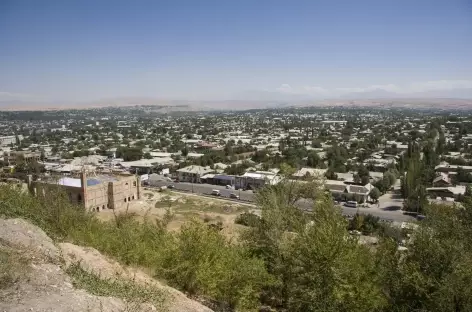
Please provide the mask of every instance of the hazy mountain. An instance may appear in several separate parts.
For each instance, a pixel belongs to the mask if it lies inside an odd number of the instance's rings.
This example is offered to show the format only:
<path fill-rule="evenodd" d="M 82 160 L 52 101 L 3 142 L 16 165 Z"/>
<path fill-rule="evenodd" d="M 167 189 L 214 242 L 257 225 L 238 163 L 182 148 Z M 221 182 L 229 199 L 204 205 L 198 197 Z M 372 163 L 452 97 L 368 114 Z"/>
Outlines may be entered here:
<path fill-rule="evenodd" d="M 353 92 L 342 95 L 323 98 L 301 94 L 271 91 L 250 91 L 239 93 L 231 99 L 221 100 L 171 100 L 147 97 L 121 97 L 82 102 L 15 99 L 0 98 L 0 110 L 37 110 L 83 108 L 118 106 L 156 106 L 156 110 L 164 112 L 183 111 L 228 110 L 236 110 L 278 108 L 293 106 L 316 106 L 337 105 L 361 106 L 365 105 L 373 107 L 377 105 L 381 107 L 391 102 L 400 107 L 407 105 L 411 107 L 423 106 L 437 107 L 438 103 L 446 106 L 451 105 L 463 108 L 472 107 L 472 89 L 441 90 L 406 94 L 390 92 L 380 89 L 364 92 Z"/>
<path fill-rule="evenodd" d="M 375 90 L 363 92 L 353 92 L 341 95 L 339 98 L 346 99 L 364 99 L 383 98 L 396 98 L 400 97 L 400 95 L 396 93 L 391 92 L 381 89 L 375 89 Z"/>
<path fill-rule="evenodd" d="M 277 103 L 291 101 L 300 101 L 314 99 L 314 97 L 309 95 L 303 94 L 290 93 L 274 91 L 254 90 L 248 90 L 250 91 L 241 92 L 236 94 L 232 96 L 232 100 L 245 101 L 272 101 Z"/>
<path fill-rule="evenodd" d="M 440 98 L 463 99 L 472 99 L 472 89 L 470 88 L 468 89 L 439 90 L 410 93 L 399 93 L 391 92 L 380 89 L 378 89 L 366 92 L 357 92 L 345 94 L 340 97 L 346 99 L 400 99 L 423 98 Z"/>

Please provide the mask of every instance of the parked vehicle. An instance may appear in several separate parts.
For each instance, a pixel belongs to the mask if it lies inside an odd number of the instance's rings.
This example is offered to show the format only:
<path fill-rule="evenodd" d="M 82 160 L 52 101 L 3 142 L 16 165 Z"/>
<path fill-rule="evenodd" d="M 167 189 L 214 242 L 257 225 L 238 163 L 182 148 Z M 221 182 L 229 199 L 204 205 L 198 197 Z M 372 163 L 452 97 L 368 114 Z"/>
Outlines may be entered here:
<path fill-rule="evenodd" d="M 229 185 L 226 185 L 226 189 L 233 189 L 233 186 Z"/>
<path fill-rule="evenodd" d="M 416 216 L 416 219 L 419 221 L 424 220 L 426 217 L 423 215 L 420 214 Z"/>
<path fill-rule="evenodd" d="M 221 194 L 219 190 L 212 190 L 211 195 L 217 196 L 221 196 Z"/>
<path fill-rule="evenodd" d="M 229 197 L 231 198 L 238 199 L 239 201 L 240 197 L 234 193 L 231 193 Z"/>
<path fill-rule="evenodd" d="M 357 208 L 358 203 L 355 201 L 347 201 L 344 205 L 347 207 Z"/>
<path fill-rule="evenodd" d="M 171 184 L 166 187 L 169 189 L 173 189 L 176 187 L 172 184 Z"/>

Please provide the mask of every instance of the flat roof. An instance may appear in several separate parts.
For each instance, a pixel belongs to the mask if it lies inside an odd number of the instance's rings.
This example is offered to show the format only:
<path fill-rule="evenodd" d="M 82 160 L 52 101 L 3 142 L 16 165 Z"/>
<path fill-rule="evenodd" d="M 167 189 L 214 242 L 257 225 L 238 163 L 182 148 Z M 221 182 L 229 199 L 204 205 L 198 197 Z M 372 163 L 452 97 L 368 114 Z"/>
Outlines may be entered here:
<path fill-rule="evenodd" d="M 119 180 L 119 178 L 114 176 L 108 175 L 101 175 L 99 176 L 87 178 L 87 186 L 92 186 L 108 182 L 114 182 Z M 64 177 L 63 177 L 58 180 L 57 184 L 66 186 L 77 187 L 81 187 L 81 182 L 80 178 Z"/>

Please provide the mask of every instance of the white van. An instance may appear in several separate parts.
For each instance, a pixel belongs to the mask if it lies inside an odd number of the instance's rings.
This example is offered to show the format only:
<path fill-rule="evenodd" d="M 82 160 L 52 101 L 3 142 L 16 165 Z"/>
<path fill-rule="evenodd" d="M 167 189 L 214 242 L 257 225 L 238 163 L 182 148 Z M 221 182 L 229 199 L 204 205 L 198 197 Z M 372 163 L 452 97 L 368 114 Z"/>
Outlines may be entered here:
<path fill-rule="evenodd" d="M 357 208 L 358 203 L 355 201 L 347 201 L 345 204 L 346 208 L 347 207 Z"/>

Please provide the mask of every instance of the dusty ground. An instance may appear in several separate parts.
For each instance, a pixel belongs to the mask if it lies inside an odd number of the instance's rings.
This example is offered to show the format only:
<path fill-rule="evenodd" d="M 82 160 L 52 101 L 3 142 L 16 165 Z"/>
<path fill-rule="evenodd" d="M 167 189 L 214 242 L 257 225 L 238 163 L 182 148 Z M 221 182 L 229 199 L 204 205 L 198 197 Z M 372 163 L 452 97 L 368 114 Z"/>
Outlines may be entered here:
<path fill-rule="evenodd" d="M 138 201 L 130 202 L 126 209 L 110 210 L 104 210 L 96 215 L 103 220 L 110 220 L 114 218 L 114 214 L 125 212 L 134 213 L 140 218 L 148 217 L 152 219 L 161 218 L 165 215 L 168 210 L 174 215 L 169 225 L 169 229 L 178 231 L 185 222 L 193 218 L 198 218 L 205 222 L 212 223 L 222 222 L 223 232 L 229 238 L 237 236 L 237 229 L 242 227 L 234 223 L 235 218 L 241 213 L 252 210 L 252 205 L 235 203 L 229 201 L 204 197 L 190 194 L 185 194 L 169 191 L 159 192 L 156 190 L 144 190 L 142 198 Z"/>
<path fill-rule="evenodd" d="M 0 311 L 15 311 L 20 312 L 33 311 L 44 312 L 48 311 L 69 312 L 80 312 L 84 311 L 107 312 L 135 311 L 140 312 L 154 311 L 177 312 L 183 311 L 200 312 L 211 312 L 212 310 L 195 301 L 188 298 L 182 293 L 170 287 L 163 285 L 145 273 L 137 269 L 123 266 L 103 255 L 95 249 L 83 247 L 67 243 L 62 243 L 57 245 L 39 228 L 22 219 L 0 219 Z M 138 302 L 134 303 L 124 298 L 109 296 L 100 296 L 89 293 L 88 290 L 75 288 L 70 277 L 65 270 L 72 265 L 79 265 L 81 269 L 96 276 L 105 281 L 115 280 L 119 281 L 124 280 L 135 285 L 151 288 L 157 291 L 163 302 L 157 306 L 147 302 Z M 97 284 L 91 284 L 89 288 Z"/>

